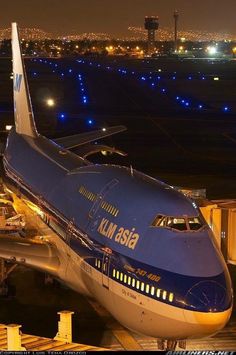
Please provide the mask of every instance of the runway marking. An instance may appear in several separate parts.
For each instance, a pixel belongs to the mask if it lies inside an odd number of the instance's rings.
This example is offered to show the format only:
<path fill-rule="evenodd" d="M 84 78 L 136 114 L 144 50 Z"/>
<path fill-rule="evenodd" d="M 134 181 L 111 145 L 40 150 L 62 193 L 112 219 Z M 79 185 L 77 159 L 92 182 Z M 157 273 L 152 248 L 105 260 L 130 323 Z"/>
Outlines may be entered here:
<path fill-rule="evenodd" d="M 112 332 L 114 335 L 124 348 L 126 350 L 143 350 L 141 346 L 139 344 L 128 332 L 128 331 L 121 329 L 123 330 L 112 330 Z"/>

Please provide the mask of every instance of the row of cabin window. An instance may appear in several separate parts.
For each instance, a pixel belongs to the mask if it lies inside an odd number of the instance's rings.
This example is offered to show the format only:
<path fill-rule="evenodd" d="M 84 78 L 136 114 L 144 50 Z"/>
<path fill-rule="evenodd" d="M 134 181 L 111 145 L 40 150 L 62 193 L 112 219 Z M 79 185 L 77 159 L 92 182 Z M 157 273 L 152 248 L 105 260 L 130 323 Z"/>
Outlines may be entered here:
<path fill-rule="evenodd" d="M 98 196 L 93 193 L 89 191 L 83 186 L 81 186 L 79 190 L 80 193 L 84 196 L 91 201 L 95 201 L 96 199 L 96 197 Z"/>
<path fill-rule="evenodd" d="M 116 217 L 118 215 L 119 211 L 119 210 L 110 204 L 104 201 L 101 203 L 101 207 L 109 213 Z"/>
<path fill-rule="evenodd" d="M 164 300 L 168 300 L 169 302 L 173 302 L 174 298 L 174 294 L 172 293 L 168 293 L 167 291 L 163 290 L 160 289 L 140 281 L 117 270 L 113 269 L 113 278 L 115 278 L 120 281 L 131 286 L 136 289 L 151 295 L 154 296 L 156 295 L 157 298 L 161 298 Z"/>
<path fill-rule="evenodd" d="M 118 215 L 119 211 L 119 210 L 112 205 L 104 201 L 102 201 L 101 206 L 104 210 L 116 217 Z M 92 201 L 95 201 L 97 197 L 97 195 L 89 191 L 83 186 L 81 186 L 79 190 L 79 191 L 83 196 Z"/>
<path fill-rule="evenodd" d="M 160 289 L 145 283 L 135 279 L 117 270 L 113 269 L 113 273 L 112 274 L 115 279 L 119 280 L 125 284 L 131 286 L 136 289 L 151 295 L 154 296 L 156 295 L 157 298 L 162 298 L 163 300 L 167 300 L 167 298 L 169 302 L 173 302 L 174 298 L 174 294 L 172 293 L 168 293 L 167 291 L 163 290 Z M 95 266 L 99 269 L 101 269 L 102 264 L 100 260 L 99 259 L 95 259 Z"/>

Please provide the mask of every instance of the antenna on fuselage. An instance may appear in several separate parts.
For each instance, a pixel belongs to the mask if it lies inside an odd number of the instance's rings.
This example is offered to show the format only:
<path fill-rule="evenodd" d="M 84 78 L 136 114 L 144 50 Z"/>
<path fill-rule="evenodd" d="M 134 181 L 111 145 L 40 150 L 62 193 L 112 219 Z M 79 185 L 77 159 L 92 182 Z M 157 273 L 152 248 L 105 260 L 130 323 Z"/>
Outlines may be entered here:
<path fill-rule="evenodd" d="M 132 165 L 130 165 L 130 171 L 132 178 L 134 175 L 134 173 Z"/>

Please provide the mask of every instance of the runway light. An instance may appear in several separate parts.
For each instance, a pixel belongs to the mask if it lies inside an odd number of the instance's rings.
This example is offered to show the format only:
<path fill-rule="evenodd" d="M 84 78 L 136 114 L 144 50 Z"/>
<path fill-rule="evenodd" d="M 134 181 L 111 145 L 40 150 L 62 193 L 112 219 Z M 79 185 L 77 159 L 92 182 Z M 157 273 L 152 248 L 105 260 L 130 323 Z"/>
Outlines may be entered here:
<path fill-rule="evenodd" d="M 102 128 L 102 131 L 105 132 L 106 132 L 107 129 L 106 128 Z"/>
<path fill-rule="evenodd" d="M 214 77 L 214 81 L 219 81 L 220 80 L 219 77 Z"/>
<path fill-rule="evenodd" d="M 229 111 L 229 107 L 227 106 L 226 105 L 223 109 L 224 112 L 228 112 Z"/>
<path fill-rule="evenodd" d="M 198 105 L 198 108 L 201 109 L 203 108 L 203 105 L 199 104 L 201 105 Z"/>
<path fill-rule="evenodd" d="M 54 100 L 50 98 L 51 99 L 47 99 L 46 102 L 49 107 L 51 107 L 55 106 L 55 101 Z"/>

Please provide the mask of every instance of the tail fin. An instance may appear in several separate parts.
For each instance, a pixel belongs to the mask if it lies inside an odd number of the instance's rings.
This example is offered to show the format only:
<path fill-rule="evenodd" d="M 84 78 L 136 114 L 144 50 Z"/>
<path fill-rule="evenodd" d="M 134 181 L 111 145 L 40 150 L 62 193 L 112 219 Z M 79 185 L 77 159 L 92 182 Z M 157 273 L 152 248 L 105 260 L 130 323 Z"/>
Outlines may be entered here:
<path fill-rule="evenodd" d="M 17 24 L 12 22 L 12 46 L 13 66 L 13 70 L 14 80 L 13 84 L 14 98 L 14 113 L 16 129 L 16 133 L 27 135 L 31 137 L 37 137 L 38 135 L 37 130 L 35 124 L 31 101 L 29 92 L 27 79 L 25 69 L 22 57 L 21 48 L 18 31 Z"/>

